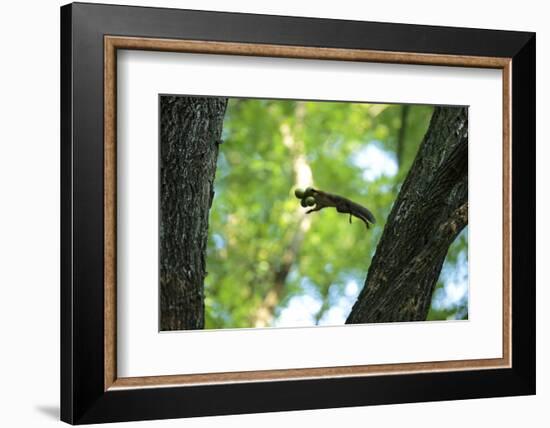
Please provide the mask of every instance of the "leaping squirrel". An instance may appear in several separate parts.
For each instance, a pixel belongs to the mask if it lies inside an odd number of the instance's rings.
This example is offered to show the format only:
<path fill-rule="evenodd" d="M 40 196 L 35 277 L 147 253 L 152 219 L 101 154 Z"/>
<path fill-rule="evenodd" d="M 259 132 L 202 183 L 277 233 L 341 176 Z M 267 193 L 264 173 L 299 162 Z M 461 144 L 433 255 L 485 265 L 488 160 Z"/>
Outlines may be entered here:
<path fill-rule="evenodd" d="M 350 216 L 349 220 L 351 224 L 351 216 L 354 216 L 362 220 L 366 224 L 367 230 L 370 226 L 369 224 L 375 224 L 376 222 L 374 215 L 367 208 L 344 197 L 315 189 L 309 186 L 306 190 L 296 189 L 294 193 L 297 198 L 301 200 L 301 204 L 304 208 L 310 206 L 314 207 L 305 212 L 309 214 L 327 207 L 332 207 L 336 208 L 337 212 L 349 214 Z"/>

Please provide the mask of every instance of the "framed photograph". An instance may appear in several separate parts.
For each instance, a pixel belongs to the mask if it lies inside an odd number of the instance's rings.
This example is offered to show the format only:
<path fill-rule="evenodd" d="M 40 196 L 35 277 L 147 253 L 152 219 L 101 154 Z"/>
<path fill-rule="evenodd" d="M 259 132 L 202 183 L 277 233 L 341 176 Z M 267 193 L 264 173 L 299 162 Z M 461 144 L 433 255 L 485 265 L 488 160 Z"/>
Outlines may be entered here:
<path fill-rule="evenodd" d="M 61 7 L 61 249 L 61 420 L 75 424 L 535 394 L 535 37 L 533 33 L 75 3 Z"/>

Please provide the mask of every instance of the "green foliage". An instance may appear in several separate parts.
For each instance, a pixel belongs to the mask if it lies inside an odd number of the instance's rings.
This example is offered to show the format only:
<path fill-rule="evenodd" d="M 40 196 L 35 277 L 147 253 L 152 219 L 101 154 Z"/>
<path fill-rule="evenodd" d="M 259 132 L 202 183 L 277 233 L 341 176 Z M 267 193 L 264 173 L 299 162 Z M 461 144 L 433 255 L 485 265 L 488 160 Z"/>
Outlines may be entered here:
<path fill-rule="evenodd" d="M 430 309 L 427 320 L 461 320 L 468 319 L 468 289 L 463 285 L 468 283 L 468 228 L 465 228 L 455 240 L 449 249 L 438 283 L 434 292 Z"/>
<path fill-rule="evenodd" d="M 413 160 L 429 123 L 433 108 L 428 106 L 409 106 L 401 149 L 399 145 L 403 106 L 396 105 L 326 102 L 301 102 L 276 100 L 230 99 L 226 115 L 215 183 L 215 195 L 210 215 L 209 241 L 207 251 L 207 276 L 205 284 L 206 328 L 231 328 L 285 325 L 285 312 L 298 301 L 305 304 L 305 318 L 293 324 L 304 325 L 332 323 L 338 318 L 342 323 L 364 282 L 369 265 L 394 200 Z M 308 189 L 295 189 L 310 186 L 344 196 L 369 208 L 379 222 L 368 231 L 360 220 L 349 223 L 348 217 L 330 208 L 307 216 L 296 197 L 308 206 Z M 450 250 L 445 270 L 451 272 L 462 263 L 467 247 L 467 234 Z M 451 311 L 446 317 L 458 313 L 460 309 L 441 306 L 438 313 L 435 309 L 430 312 L 432 319 L 442 319 L 444 310 Z M 397 165 L 397 150 L 402 152 L 401 165 Z M 312 176 L 312 182 L 302 182 L 309 172 Z M 448 279 L 442 274 L 442 284 Z"/>

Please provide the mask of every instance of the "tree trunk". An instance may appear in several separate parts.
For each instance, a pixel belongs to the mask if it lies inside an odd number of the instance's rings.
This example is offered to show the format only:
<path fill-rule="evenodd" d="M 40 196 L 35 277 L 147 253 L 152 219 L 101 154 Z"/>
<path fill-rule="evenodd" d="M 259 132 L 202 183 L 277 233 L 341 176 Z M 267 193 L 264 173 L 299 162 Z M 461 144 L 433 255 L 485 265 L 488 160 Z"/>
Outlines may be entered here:
<path fill-rule="evenodd" d="M 468 222 L 468 127 L 466 108 L 455 108 L 437 107 L 434 111 L 429 128 L 409 173 L 394 204 L 370 267 L 365 284 L 347 320 L 347 324 L 405 321 L 420 321 L 426 319 L 430 306 L 433 292 L 449 247 L 452 242 Z"/>
<path fill-rule="evenodd" d="M 160 162 L 160 232 L 159 255 L 161 330 L 204 329 L 204 299 L 205 257 L 207 241 L 209 212 L 214 194 L 213 184 L 223 121 L 227 100 L 222 98 L 181 97 L 164 96 L 160 97 Z"/>

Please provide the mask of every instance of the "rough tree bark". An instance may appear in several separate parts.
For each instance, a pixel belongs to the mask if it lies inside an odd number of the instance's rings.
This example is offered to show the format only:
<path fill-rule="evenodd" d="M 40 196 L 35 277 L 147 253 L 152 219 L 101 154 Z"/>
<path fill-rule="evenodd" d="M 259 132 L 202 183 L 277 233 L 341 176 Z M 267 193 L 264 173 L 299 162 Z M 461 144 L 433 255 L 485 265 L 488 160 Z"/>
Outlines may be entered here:
<path fill-rule="evenodd" d="M 163 96 L 160 100 L 161 115 L 160 150 L 161 154 L 160 181 L 160 280 L 161 330 L 204 329 L 204 297 L 205 257 L 207 241 L 209 212 L 214 194 L 213 184 L 223 122 L 227 101 L 223 98 L 208 98 Z"/>
<path fill-rule="evenodd" d="M 450 244 L 468 223 L 468 128 L 466 108 L 455 108 L 437 107 L 434 112 L 430 125 L 414 162 L 395 202 L 378 245 L 363 288 L 345 323 L 364 323 L 426 320 L 431 302 L 431 298 Z"/>

